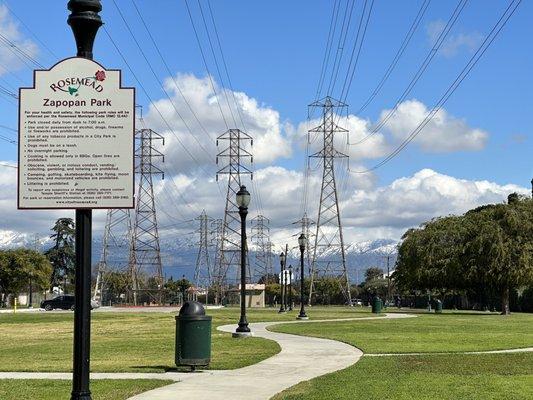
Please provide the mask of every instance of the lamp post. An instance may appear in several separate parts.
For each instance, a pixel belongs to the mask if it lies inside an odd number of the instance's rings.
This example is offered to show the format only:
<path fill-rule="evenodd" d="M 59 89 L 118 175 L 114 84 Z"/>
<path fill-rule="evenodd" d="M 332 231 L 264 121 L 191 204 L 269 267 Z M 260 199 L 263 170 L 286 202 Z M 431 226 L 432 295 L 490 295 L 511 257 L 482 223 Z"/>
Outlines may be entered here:
<path fill-rule="evenodd" d="M 286 260 L 286 255 L 282 252 L 280 255 L 280 277 L 281 297 L 281 305 L 278 313 L 282 313 L 286 312 L 285 305 L 284 307 L 285 302 L 284 289 L 284 268 Z"/>
<path fill-rule="evenodd" d="M 75 219 L 76 223 L 76 247 L 75 251 L 76 257 L 75 301 L 74 320 L 73 380 L 71 400 L 91 400 L 91 394 L 89 386 L 90 355 L 90 326 L 91 316 L 90 312 L 91 280 L 91 254 L 92 232 L 92 209 L 76 209 Z M 98 30 L 103 23 L 99 13 L 102 9 L 101 0 L 70 0 L 67 7 L 71 12 L 67 21 L 73 31 L 77 48 L 77 56 L 93 60 L 93 45 Z"/>
<path fill-rule="evenodd" d="M 32 285 L 33 271 L 31 271 L 29 277 L 29 304 L 28 308 L 33 308 L 33 290 Z"/>
<path fill-rule="evenodd" d="M 288 271 L 289 287 L 288 306 L 288 311 L 292 311 L 293 309 L 292 286 L 292 280 L 293 274 L 292 269 L 292 265 L 289 265 Z"/>
<path fill-rule="evenodd" d="M 236 195 L 236 203 L 239 209 L 239 214 L 241 221 L 241 255 L 240 259 L 241 267 L 241 300 L 240 298 L 241 313 L 240 318 L 236 332 L 233 333 L 233 337 L 246 337 L 252 335 L 246 317 L 246 237 L 246 217 L 248 213 L 248 206 L 250 202 L 250 194 L 242 184 Z"/>
<path fill-rule="evenodd" d="M 298 240 L 300 252 L 300 269 L 301 267 L 300 276 L 300 303 L 301 305 L 299 314 L 296 318 L 300 320 L 305 320 L 309 319 L 305 312 L 304 299 L 304 254 L 306 243 L 306 237 L 303 233 L 299 236 Z"/>

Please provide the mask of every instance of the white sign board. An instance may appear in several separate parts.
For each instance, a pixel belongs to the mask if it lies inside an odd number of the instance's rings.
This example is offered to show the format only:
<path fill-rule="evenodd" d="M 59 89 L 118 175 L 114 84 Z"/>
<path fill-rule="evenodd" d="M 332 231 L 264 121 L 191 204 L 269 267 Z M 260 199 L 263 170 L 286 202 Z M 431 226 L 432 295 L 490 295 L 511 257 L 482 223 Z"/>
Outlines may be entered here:
<path fill-rule="evenodd" d="M 289 270 L 283 270 L 283 274 L 280 272 L 278 275 L 279 280 L 282 285 L 287 285 L 291 284 L 292 280 L 292 275 Z"/>
<path fill-rule="evenodd" d="M 132 208 L 134 204 L 134 113 L 135 109 L 134 88 L 121 88 L 121 75 L 119 70 L 107 70 L 94 61 L 82 58 L 69 58 L 58 63 L 49 70 L 38 70 L 34 72 L 34 88 L 20 88 L 19 123 L 18 209 L 125 208 Z"/>

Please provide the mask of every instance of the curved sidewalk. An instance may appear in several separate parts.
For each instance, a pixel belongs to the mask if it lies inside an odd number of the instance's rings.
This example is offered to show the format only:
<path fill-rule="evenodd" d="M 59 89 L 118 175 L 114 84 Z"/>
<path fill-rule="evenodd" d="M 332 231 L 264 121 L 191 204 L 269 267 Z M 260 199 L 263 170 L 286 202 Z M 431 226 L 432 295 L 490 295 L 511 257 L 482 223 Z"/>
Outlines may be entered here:
<path fill-rule="evenodd" d="M 357 362 L 364 355 L 362 351 L 350 345 L 332 340 L 272 332 L 267 330 L 268 326 L 290 323 L 298 323 L 340 321 L 336 320 L 320 320 L 256 323 L 249 324 L 251 329 L 256 337 L 260 337 L 276 341 L 281 347 L 280 353 L 251 366 L 233 370 L 213 371 L 206 371 L 194 374 L 179 374 L 186 378 L 177 383 L 149 391 L 131 398 L 130 400 L 176 400 L 185 398 L 189 400 L 267 400 L 276 394 L 300 382 L 345 368 Z M 384 317 L 376 317 L 354 318 L 343 320 L 362 320 L 392 318 L 406 318 L 414 316 L 405 314 L 388 314 Z M 225 332 L 233 332 L 237 325 L 227 325 L 217 328 Z"/>

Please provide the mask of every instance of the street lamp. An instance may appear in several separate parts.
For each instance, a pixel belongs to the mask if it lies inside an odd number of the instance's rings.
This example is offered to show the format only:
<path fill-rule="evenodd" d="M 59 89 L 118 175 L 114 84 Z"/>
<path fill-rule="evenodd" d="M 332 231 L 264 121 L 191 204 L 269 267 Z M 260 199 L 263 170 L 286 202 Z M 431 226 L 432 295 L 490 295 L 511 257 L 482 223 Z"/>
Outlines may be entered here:
<path fill-rule="evenodd" d="M 236 203 L 239 209 L 239 214 L 241 221 L 241 292 L 241 313 L 240 318 L 236 332 L 233 333 L 233 337 L 242 337 L 251 336 L 251 332 L 246 318 L 246 243 L 246 217 L 248 213 L 248 206 L 250 202 L 250 194 L 242 184 L 236 195 Z"/>
<path fill-rule="evenodd" d="M 27 308 L 33 308 L 33 289 L 32 285 L 33 271 L 31 271 L 29 275 L 29 307 Z"/>
<path fill-rule="evenodd" d="M 280 255 L 280 277 L 281 297 L 281 305 L 278 313 L 282 313 L 286 312 L 284 304 L 285 304 L 284 287 L 284 280 L 285 282 L 284 275 L 284 268 L 286 260 L 286 255 L 282 252 Z"/>
<path fill-rule="evenodd" d="M 293 310 L 292 303 L 293 305 L 292 292 L 292 280 L 293 274 L 292 269 L 292 265 L 289 265 L 288 271 L 289 271 L 288 275 L 289 279 L 289 288 L 288 311 L 292 311 Z"/>
<path fill-rule="evenodd" d="M 305 312 L 304 303 L 304 253 L 306 245 L 306 237 L 303 233 L 299 236 L 298 240 L 300 252 L 300 269 L 301 267 L 300 276 L 300 302 L 301 306 L 299 314 L 296 318 L 300 320 L 305 320 L 309 319 Z"/>

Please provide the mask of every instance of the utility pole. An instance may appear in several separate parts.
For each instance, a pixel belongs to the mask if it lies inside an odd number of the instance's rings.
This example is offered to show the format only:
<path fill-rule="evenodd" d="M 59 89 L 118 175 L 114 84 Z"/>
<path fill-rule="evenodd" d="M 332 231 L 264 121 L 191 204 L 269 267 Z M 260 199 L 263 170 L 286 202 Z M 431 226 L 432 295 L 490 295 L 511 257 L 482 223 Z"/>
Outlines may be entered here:
<path fill-rule="evenodd" d="M 335 118 L 342 113 L 342 109 L 347 108 L 346 104 L 328 96 L 311 104 L 309 108 L 322 107 L 322 123 L 308 132 L 310 133 L 320 133 L 323 137 L 323 148 L 309 157 L 321 159 L 323 164 L 323 173 L 314 247 L 311 268 L 311 280 L 309 302 L 311 302 L 315 281 L 324 276 L 328 276 L 336 278 L 348 303 L 351 304 L 350 285 L 347 270 L 344 243 L 337 188 L 335 177 L 335 159 L 348 158 L 348 156 L 335 148 L 334 141 L 336 133 L 347 133 L 349 131 L 335 124 Z"/>
<path fill-rule="evenodd" d="M 244 132 L 238 129 L 229 129 L 217 138 L 217 146 L 222 142 L 228 142 L 227 147 L 217 154 L 216 160 L 217 166 L 221 159 L 226 160 L 225 165 L 217 171 L 216 176 L 217 182 L 221 174 L 228 176 L 226 201 L 219 255 L 220 257 L 216 264 L 219 269 L 215 274 L 217 281 L 215 284 L 220 290 L 220 296 L 223 296 L 224 289 L 227 282 L 229 270 L 236 286 L 239 281 L 240 271 L 240 255 L 241 251 L 240 236 L 240 219 L 236 202 L 236 194 L 240 189 L 242 175 L 248 175 L 253 179 L 252 171 L 244 165 L 246 162 L 253 163 L 253 156 L 246 148 L 248 143 L 253 147 L 253 140 L 251 136 Z"/>
<path fill-rule="evenodd" d="M 390 259 L 390 255 L 388 255 L 386 256 L 387 264 L 386 262 L 387 272 L 387 296 L 386 303 L 388 304 L 390 300 L 391 294 L 391 288 L 390 269 L 389 265 Z"/>
<path fill-rule="evenodd" d="M 97 274 L 96 283 L 93 295 L 93 299 L 102 305 L 103 296 L 107 275 L 111 271 L 128 273 L 129 257 L 129 247 L 131 243 L 132 228 L 131 223 L 130 209 L 109 209 L 107 212 L 100 260 L 97 266 Z"/>
<path fill-rule="evenodd" d="M 141 274 L 146 274 L 154 278 L 157 286 L 157 301 L 161 304 L 162 300 L 163 276 L 158 228 L 153 187 L 153 175 L 161 175 L 164 180 L 164 172 L 154 164 L 154 159 L 161 159 L 164 163 L 164 156 L 155 146 L 156 142 L 161 141 L 164 146 L 164 138 L 156 132 L 150 129 L 141 129 L 136 131 L 136 140 L 137 144 L 135 157 L 136 161 L 136 173 L 138 177 L 138 188 L 130 255 L 129 268 L 133 289 L 134 304 L 137 305 L 137 297 L 140 286 Z"/>
<path fill-rule="evenodd" d="M 209 258 L 208 244 L 209 242 L 209 235 L 208 224 L 211 220 L 206 213 L 204 209 L 200 215 L 194 219 L 199 222 L 199 228 L 195 231 L 199 235 L 198 248 L 198 252 L 196 262 L 194 279 L 197 291 L 200 288 L 205 288 L 206 296 L 206 305 L 208 302 L 209 287 L 211 283 L 211 268 Z"/>
<path fill-rule="evenodd" d="M 272 257 L 270 237 L 270 231 L 269 226 L 270 220 L 262 215 L 259 215 L 251 220 L 251 229 L 252 233 L 251 240 L 256 245 L 255 256 L 255 263 L 253 275 L 257 278 L 265 277 L 263 283 L 267 285 L 271 282 L 273 272 Z"/>

